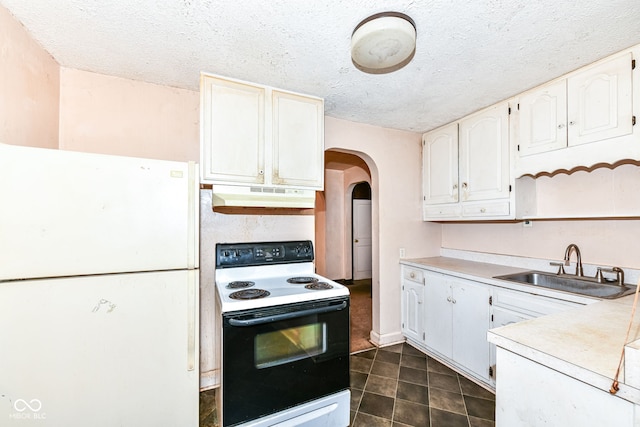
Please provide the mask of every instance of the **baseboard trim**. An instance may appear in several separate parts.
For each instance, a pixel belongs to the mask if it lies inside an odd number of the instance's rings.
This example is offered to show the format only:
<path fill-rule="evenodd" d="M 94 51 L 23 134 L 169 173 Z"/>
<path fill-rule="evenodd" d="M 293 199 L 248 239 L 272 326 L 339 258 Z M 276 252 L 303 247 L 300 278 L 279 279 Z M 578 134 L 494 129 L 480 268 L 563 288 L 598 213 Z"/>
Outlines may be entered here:
<path fill-rule="evenodd" d="M 396 332 L 387 334 L 379 334 L 374 331 L 370 331 L 370 341 L 378 347 L 383 347 L 397 344 L 401 343 L 405 341 L 405 339 L 400 330 Z"/>

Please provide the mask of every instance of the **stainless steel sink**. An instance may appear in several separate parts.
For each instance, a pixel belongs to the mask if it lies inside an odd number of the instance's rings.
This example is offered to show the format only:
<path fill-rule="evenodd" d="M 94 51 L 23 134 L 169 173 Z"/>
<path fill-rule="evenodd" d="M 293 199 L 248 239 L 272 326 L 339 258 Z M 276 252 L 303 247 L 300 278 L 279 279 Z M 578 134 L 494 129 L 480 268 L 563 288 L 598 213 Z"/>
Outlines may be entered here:
<path fill-rule="evenodd" d="M 538 286 L 555 290 L 604 299 L 615 299 L 635 292 L 635 286 L 629 285 L 620 285 L 616 282 L 607 282 L 599 283 L 595 278 L 574 276 L 566 274 L 559 275 L 551 273 L 536 271 L 527 271 L 525 272 L 499 276 L 494 276 L 494 278 L 504 280 Z"/>

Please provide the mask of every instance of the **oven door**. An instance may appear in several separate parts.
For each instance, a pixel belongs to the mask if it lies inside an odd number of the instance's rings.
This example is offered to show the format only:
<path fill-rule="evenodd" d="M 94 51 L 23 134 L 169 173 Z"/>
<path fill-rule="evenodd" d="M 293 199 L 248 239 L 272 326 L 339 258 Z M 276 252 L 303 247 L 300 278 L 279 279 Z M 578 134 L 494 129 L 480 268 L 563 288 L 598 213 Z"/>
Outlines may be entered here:
<path fill-rule="evenodd" d="M 231 426 L 281 411 L 303 403 L 347 389 L 349 385 L 349 296 L 341 298 L 327 299 L 223 314 L 222 401 L 222 426 Z"/>

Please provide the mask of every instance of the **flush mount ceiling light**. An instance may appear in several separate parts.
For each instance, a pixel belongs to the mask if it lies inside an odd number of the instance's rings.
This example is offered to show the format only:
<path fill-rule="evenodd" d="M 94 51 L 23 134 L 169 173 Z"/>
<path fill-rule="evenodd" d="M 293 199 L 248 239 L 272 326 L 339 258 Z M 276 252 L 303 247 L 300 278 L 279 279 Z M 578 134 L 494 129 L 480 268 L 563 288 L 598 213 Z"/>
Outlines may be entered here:
<path fill-rule="evenodd" d="M 387 73 L 398 70 L 410 62 L 415 53 L 416 31 L 415 24 L 411 18 L 401 13 L 395 12 L 384 12 L 370 16 L 357 25 L 352 35 L 351 48 L 352 61 L 357 68 L 366 73 L 379 74 Z"/>

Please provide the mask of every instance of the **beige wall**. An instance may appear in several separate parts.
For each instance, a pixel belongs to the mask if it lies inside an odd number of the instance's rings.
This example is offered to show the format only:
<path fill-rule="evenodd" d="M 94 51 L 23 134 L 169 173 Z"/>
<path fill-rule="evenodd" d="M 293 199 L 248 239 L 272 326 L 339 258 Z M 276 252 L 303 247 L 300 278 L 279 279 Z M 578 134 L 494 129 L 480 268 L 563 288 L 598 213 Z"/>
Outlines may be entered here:
<path fill-rule="evenodd" d="M 72 69 L 62 68 L 60 78 L 60 149 L 180 161 L 199 161 L 199 92 L 175 88 Z"/>
<path fill-rule="evenodd" d="M 344 241 L 346 237 L 346 231 L 345 227 L 346 219 L 345 214 L 344 171 L 340 170 L 325 170 L 325 205 L 326 203 L 324 231 L 325 245 L 329 249 L 325 251 L 325 268 L 323 274 L 330 279 L 336 280 L 346 278 L 344 264 L 345 264 Z"/>
<path fill-rule="evenodd" d="M 601 167 L 588 171 L 580 170 L 571 174 L 559 173 L 553 176 L 542 176 L 536 179 L 537 191 L 536 197 L 538 214 L 546 218 L 561 217 L 605 217 L 601 219 L 584 219 L 562 220 L 555 219 L 533 220 L 530 229 L 521 223 L 497 223 L 445 224 L 442 231 L 442 247 L 446 248 L 536 258 L 562 260 L 567 244 L 576 243 L 581 249 L 583 263 L 640 269 L 640 261 L 640 167 L 631 161 L 613 168 Z M 610 219 L 612 213 L 629 218 L 626 219 Z"/>
<path fill-rule="evenodd" d="M 58 148 L 59 67 L 56 61 L 34 41 L 24 28 L 5 8 L 0 6 L 0 143 L 48 148 Z"/>
<path fill-rule="evenodd" d="M 562 260 L 567 244 L 576 243 L 581 249 L 583 263 L 640 269 L 640 220 L 635 219 L 627 220 L 576 220 L 570 221 L 556 220 L 534 221 L 532 228 L 525 228 L 522 223 L 490 224 L 448 224 L 443 226 L 442 235 L 442 247 L 490 253 L 547 259 Z"/>

